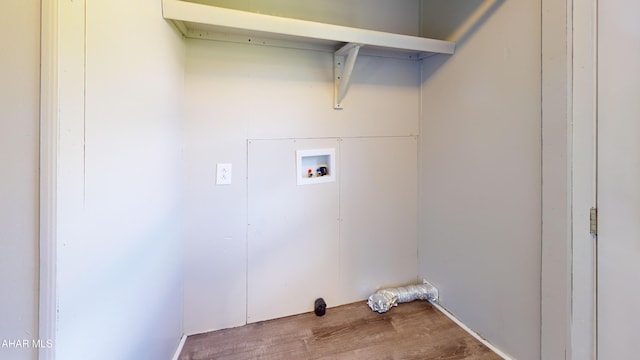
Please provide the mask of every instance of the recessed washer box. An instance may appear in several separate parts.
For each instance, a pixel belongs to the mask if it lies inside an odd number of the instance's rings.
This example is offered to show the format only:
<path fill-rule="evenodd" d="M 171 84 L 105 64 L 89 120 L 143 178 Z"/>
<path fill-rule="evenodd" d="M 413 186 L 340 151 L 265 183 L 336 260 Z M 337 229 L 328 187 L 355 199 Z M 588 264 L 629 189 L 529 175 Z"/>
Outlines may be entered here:
<path fill-rule="evenodd" d="M 300 185 L 323 183 L 335 181 L 336 177 L 335 154 L 335 148 L 329 149 L 318 149 L 300 150 L 296 151 L 297 165 L 296 169 L 297 179 L 297 184 Z"/>

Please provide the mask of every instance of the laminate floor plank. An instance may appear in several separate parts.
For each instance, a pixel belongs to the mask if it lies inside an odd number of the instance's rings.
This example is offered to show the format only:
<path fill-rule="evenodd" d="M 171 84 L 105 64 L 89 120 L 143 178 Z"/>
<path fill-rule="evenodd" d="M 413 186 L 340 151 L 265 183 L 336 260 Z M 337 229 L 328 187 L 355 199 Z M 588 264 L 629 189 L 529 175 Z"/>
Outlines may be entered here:
<path fill-rule="evenodd" d="M 233 360 L 258 359 L 386 359 L 454 360 L 458 359 L 479 360 L 500 360 L 500 357 L 470 335 L 427 302 L 418 301 L 399 305 L 383 315 L 372 312 L 364 301 L 327 309 L 326 316 L 318 317 L 311 313 L 255 323 L 235 328 L 216 331 L 188 337 L 179 360 L 209 360 L 216 359 Z"/>

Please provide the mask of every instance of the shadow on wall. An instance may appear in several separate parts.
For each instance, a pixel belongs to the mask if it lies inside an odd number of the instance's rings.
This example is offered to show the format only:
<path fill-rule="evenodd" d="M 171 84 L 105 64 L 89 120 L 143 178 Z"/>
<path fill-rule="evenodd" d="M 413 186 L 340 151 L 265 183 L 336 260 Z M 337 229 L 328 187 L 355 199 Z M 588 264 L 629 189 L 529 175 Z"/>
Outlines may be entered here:
<path fill-rule="evenodd" d="M 426 37 L 456 42 L 456 52 L 463 47 L 466 43 L 478 30 L 499 8 L 506 0 L 500 0 L 425 0 L 422 7 L 421 14 L 421 36 Z M 430 61 L 430 65 L 423 76 L 422 81 L 424 82 L 444 64 L 452 55 L 435 55 Z"/>

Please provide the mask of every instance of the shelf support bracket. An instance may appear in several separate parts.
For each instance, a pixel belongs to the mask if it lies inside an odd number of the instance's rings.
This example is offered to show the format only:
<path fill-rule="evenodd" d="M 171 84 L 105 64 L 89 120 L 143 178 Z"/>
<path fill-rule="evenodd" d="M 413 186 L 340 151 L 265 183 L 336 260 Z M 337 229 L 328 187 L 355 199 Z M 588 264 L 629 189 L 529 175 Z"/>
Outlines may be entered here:
<path fill-rule="evenodd" d="M 355 43 L 348 43 L 334 53 L 334 109 L 342 109 L 342 102 L 348 89 L 352 73 L 359 50 L 362 45 Z"/>

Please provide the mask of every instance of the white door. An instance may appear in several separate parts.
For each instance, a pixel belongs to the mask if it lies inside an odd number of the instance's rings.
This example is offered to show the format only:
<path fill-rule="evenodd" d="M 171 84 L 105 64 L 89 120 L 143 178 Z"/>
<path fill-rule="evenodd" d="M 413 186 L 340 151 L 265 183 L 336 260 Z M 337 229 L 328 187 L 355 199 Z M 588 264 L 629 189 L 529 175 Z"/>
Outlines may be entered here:
<path fill-rule="evenodd" d="M 597 255 L 598 259 L 598 277 L 597 281 L 598 295 L 598 360 L 638 359 L 638 342 L 640 338 L 640 22 L 638 18 L 640 11 L 640 2 L 636 0 L 607 0 L 598 2 L 598 188 L 599 227 Z"/>

